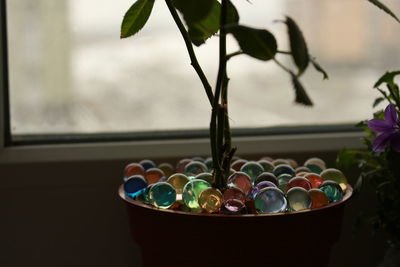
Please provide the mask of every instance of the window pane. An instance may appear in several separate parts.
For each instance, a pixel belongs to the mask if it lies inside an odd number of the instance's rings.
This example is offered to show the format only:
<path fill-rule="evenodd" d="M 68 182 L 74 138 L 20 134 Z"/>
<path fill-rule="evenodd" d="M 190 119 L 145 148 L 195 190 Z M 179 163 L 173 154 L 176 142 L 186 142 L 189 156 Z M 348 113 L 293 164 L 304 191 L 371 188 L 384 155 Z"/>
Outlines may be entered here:
<path fill-rule="evenodd" d="M 199 80 L 191 66 L 184 44 L 163 1 L 156 1 L 152 14 L 147 25 L 138 35 L 124 40 L 119 40 L 119 28 L 124 13 L 134 1 L 80 0 L 61 1 L 47 0 L 8 0 L 8 20 L 11 110 L 12 134 L 59 133 L 86 133 L 192 129 L 208 128 L 210 113 L 209 103 Z M 251 1 L 234 1 L 241 14 L 242 24 L 268 29 L 276 35 L 281 51 L 288 47 L 285 24 L 272 22 L 288 14 L 295 19 L 303 30 L 311 52 L 330 75 L 329 81 L 323 81 L 320 74 L 310 69 L 301 79 L 316 106 L 307 108 L 294 104 L 294 95 L 288 75 L 271 62 L 261 62 L 241 55 L 230 60 L 228 67 L 230 82 L 229 94 L 231 127 L 262 127 L 282 125 L 297 125 L 351 123 L 370 117 L 372 101 L 377 95 L 372 86 L 379 76 L 387 70 L 397 69 L 400 56 L 398 49 L 400 44 L 398 24 L 383 12 L 365 1 L 351 0 L 255 0 Z M 217 56 L 218 38 L 214 37 L 196 51 L 200 62 L 212 85 L 214 85 L 217 68 Z M 400 10 L 400 2 L 393 0 L 384 2 L 394 10 Z M 229 51 L 236 51 L 238 45 L 230 38 Z M 290 67 L 291 58 L 284 56 L 279 59 Z"/>

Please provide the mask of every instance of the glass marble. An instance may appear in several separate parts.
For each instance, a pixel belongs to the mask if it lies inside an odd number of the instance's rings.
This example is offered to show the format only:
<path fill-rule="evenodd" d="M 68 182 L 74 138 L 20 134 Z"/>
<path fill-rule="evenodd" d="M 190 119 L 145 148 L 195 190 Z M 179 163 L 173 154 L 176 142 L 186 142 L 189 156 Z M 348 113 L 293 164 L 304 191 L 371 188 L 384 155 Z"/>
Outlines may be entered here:
<path fill-rule="evenodd" d="M 145 188 L 147 189 L 142 190 L 142 192 L 135 198 L 138 200 L 143 201 L 141 202 L 152 204 L 152 200 L 150 198 L 149 192 L 150 190 L 153 185 L 149 185 Z"/>
<path fill-rule="evenodd" d="M 261 182 L 264 181 L 268 181 L 272 182 L 277 185 L 279 185 L 278 180 L 274 174 L 270 172 L 263 172 L 263 173 L 259 175 L 256 179 L 254 183 L 254 185 L 256 185 Z"/>
<path fill-rule="evenodd" d="M 343 173 L 339 170 L 334 168 L 329 168 L 324 170 L 319 174 L 324 181 L 329 180 L 333 181 L 337 183 L 341 186 L 343 191 L 345 191 L 348 183 L 347 179 Z"/>
<path fill-rule="evenodd" d="M 173 165 L 169 163 L 162 163 L 158 165 L 158 168 L 162 170 L 164 173 L 166 177 L 167 178 L 171 176 L 171 175 L 175 173 L 175 171 Z"/>
<path fill-rule="evenodd" d="M 297 167 L 295 170 L 296 174 L 302 172 L 310 173 L 311 171 L 310 169 L 304 166 L 300 166 L 301 167 Z"/>
<path fill-rule="evenodd" d="M 174 187 L 170 184 L 165 182 L 158 182 L 160 183 L 153 184 L 149 191 L 149 197 L 152 201 L 153 205 L 159 208 L 166 209 L 170 207 L 175 203 L 176 199 L 176 191 Z"/>
<path fill-rule="evenodd" d="M 204 163 L 205 159 L 201 157 L 197 156 L 198 157 L 193 157 L 192 160 L 195 161 L 201 162 Z"/>
<path fill-rule="evenodd" d="M 197 179 L 192 179 L 194 180 L 189 180 L 189 182 L 184 186 L 183 191 L 182 197 L 184 202 L 189 208 L 194 209 L 199 209 L 200 207 L 199 203 L 198 202 L 198 198 L 201 192 L 202 191 L 207 188 L 211 187 L 211 184 L 203 180 Z"/>
<path fill-rule="evenodd" d="M 222 206 L 221 209 L 221 213 L 224 214 L 232 214 L 230 215 L 239 214 L 243 214 L 247 213 L 246 205 L 241 201 L 236 199 L 230 199 L 224 201 Z"/>
<path fill-rule="evenodd" d="M 139 164 L 143 166 L 142 167 L 145 169 L 143 170 L 147 170 L 151 168 L 155 168 L 156 166 L 156 165 L 153 161 L 148 159 L 145 159 L 139 162 Z"/>
<path fill-rule="evenodd" d="M 179 173 L 184 173 L 185 166 L 189 163 L 193 161 L 191 159 L 185 158 L 186 159 L 182 159 L 177 163 L 176 168 L 176 172 Z"/>
<path fill-rule="evenodd" d="M 274 160 L 272 157 L 266 156 L 264 156 L 260 158 L 260 160 L 264 160 L 268 161 L 272 163 Z"/>
<path fill-rule="evenodd" d="M 256 196 L 261 190 L 262 189 L 268 187 L 275 187 L 276 189 L 277 185 L 275 183 L 268 181 L 263 181 L 259 183 L 252 189 L 251 193 L 251 197 L 254 199 Z"/>
<path fill-rule="evenodd" d="M 250 194 L 250 193 L 252 189 L 252 184 L 250 176 L 243 172 L 235 172 L 235 173 L 229 176 L 227 180 L 227 182 L 228 186 L 233 185 L 234 185 L 242 190 L 245 194 L 246 195 Z"/>
<path fill-rule="evenodd" d="M 183 189 L 185 185 L 189 182 L 189 178 L 185 175 L 181 173 L 177 173 L 172 175 L 167 179 L 167 183 L 171 184 L 175 189 L 177 194 L 177 195 L 181 195 L 183 193 Z"/>
<path fill-rule="evenodd" d="M 282 190 L 284 192 L 288 191 L 287 190 L 287 186 L 289 182 L 289 181 L 294 177 L 290 174 L 283 173 L 285 174 L 281 174 L 278 178 L 278 188 Z"/>
<path fill-rule="evenodd" d="M 323 170 L 324 169 L 322 169 L 317 165 L 309 164 L 305 166 L 310 169 L 312 173 L 320 174 Z"/>
<path fill-rule="evenodd" d="M 239 200 L 244 203 L 245 203 L 246 199 L 246 194 L 239 188 L 235 186 L 231 185 L 225 189 L 223 193 L 223 197 L 225 201 L 231 199 L 235 199 Z"/>
<path fill-rule="evenodd" d="M 277 177 L 278 177 L 282 174 L 290 174 L 293 178 L 296 174 L 295 170 L 289 165 L 287 164 L 281 164 L 274 167 L 273 174 Z"/>
<path fill-rule="evenodd" d="M 289 190 L 294 187 L 299 187 L 303 188 L 308 191 L 309 190 L 311 189 L 311 183 L 307 179 L 302 177 L 298 177 L 296 176 L 289 181 L 287 186 L 287 190 Z"/>
<path fill-rule="evenodd" d="M 246 163 L 241 167 L 240 171 L 246 173 L 251 179 L 252 183 L 254 183 L 255 179 L 262 173 L 264 172 L 264 169 L 261 164 L 258 163 L 254 161 L 250 161 Z"/>
<path fill-rule="evenodd" d="M 326 169 L 326 163 L 321 159 L 317 157 L 313 157 L 308 159 L 304 162 L 304 166 L 313 165 L 317 166 L 322 170 Z"/>
<path fill-rule="evenodd" d="M 235 161 L 231 164 L 231 168 L 235 170 L 236 171 L 240 171 L 241 167 L 246 163 L 249 161 L 243 159 L 239 159 Z"/>
<path fill-rule="evenodd" d="M 272 172 L 275 166 L 269 161 L 265 160 L 259 160 L 258 163 L 263 167 L 265 172 Z"/>
<path fill-rule="evenodd" d="M 124 190 L 126 195 L 132 198 L 136 197 L 137 196 L 143 192 L 146 188 L 148 184 L 144 177 L 140 175 L 134 175 L 130 177 L 129 177 L 124 184 Z"/>
<path fill-rule="evenodd" d="M 142 165 L 138 163 L 131 163 L 127 165 L 126 166 L 124 169 L 124 174 L 123 172 L 124 180 L 125 181 L 131 176 L 136 175 L 140 175 L 144 176 L 145 172 L 145 171 Z"/>
<path fill-rule="evenodd" d="M 164 172 L 161 169 L 157 168 L 150 168 L 145 171 L 145 176 L 144 176 L 148 183 L 149 184 L 157 183 L 162 177 L 166 177 L 165 176 Z"/>
<path fill-rule="evenodd" d="M 209 213 L 214 213 L 219 211 L 223 203 L 223 196 L 221 192 L 218 189 L 210 187 L 203 190 L 200 194 L 198 200 L 198 202 L 201 208 L 205 211 Z"/>
<path fill-rule="evenodd" d="M 192 161 L 186 165 L 184 169 L 184 173 L 189 176 L 195 176 L 201 173 L 207 172 L 208 170 L 207 166 L 202 162 L 196 161 Z"/>
<path fill-rule="evenodd" d="M 204 173 L 201 173 L 195 176 L 194 179 L 201 179 L 207 181 L 208 183 L 213 184 L 215 183 L 215 178 L 211 173 L 207 172 L 202 172 Z"/>
<path fill-rule="evenodd" d="M 319 175 L 315 173 L 309 173 L 304 176 L 304 178 L 305 178 L 311 183 L 311 187 L 314 188 L 319 188 L 323 181 L 322 177 Z"/>
<path fill-rule="evenodd" d="M 293 187 L 288 190 L 287 195 L 288 207 L 289 205 L 290 210 L 294 211 L 298 211 L 311 208 L 312 203 L 311 198 L 307 190 L 303 188 L 299 187 Z"/>
<path fill-rule="evenodd" d="M 312 188 L 312 189 L 308 191 L 310 197 L 312 202 L 311 208 L 317 208 L 325 206 L 329 203 L 329 200 L 325 193 L 321 190 L 316 188 Z"/>
<path fill-rule="evenodd" d="M 267 187 L 262 189 L 261 189 L 259 193 L 256 195 L 254 202 L 255 208 L 258 214 L 259 213 L 263 214 L 278 213 L 283 212 L 286 210 L 287 206 L 287 201 L 284 194 L 280 189 L 272 187 Z"/>
<path fill-rule="evenodd" d="M 282 164 L 291 166 L 290 165 L 289 161 L 285 160 L 287 159 L 278 158 L 280 159 L 276 159 L 272 161 L 273 165 L 276 166 L 280 165 Z"/>
<path fill-rule="evenodd" d="M 325 193 L 328 198 L 330 203 L 337 202 L 343 199 L 343 191 L 340 185 L 334 181 L 333 181 L 328 180 L 323 182 L 319 189 Z"/>
<path fill-rule="evenodd" d="M 213 161 L 211 157 L 207 158 L 204 162 L 207 167 L 207 169 L 209 172 L 212 171 L 213 167 Z"/>
<path fill-rule="evenodd" d="M 286 160 L 293 169 L 294 167 L 294 169 L 298 167 L 298 165 L 297 161 L 296 161 L 293 159 L 290 158 L 286 159 Z"/>

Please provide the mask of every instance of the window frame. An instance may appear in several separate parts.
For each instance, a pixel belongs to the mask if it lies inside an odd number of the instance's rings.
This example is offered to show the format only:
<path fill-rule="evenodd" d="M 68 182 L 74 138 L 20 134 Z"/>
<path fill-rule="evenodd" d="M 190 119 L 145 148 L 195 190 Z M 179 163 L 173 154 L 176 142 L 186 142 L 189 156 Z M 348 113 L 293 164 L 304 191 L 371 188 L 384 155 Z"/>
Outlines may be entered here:
<path fill-rule="evenodd" d="M 0 8 L 1 53 L 0 72 L 1 81 L 0 90 L 0 102 L 2 106 L 0 110 L 0 163 L 43 162 L 66 161 L 130 159 L 157 158 L 173 158 L 200 155 L 210 155 L 208 130 L 168 131 L 136 133 L 58 135 L 26 135 L 18 136 L 14 141 L 11 134 L 10 119 L 9 86 L 8 71 L 6 1 L 0 1 Z M 241 155 L 252 154 L 301 153 L 305 152 L 336 151 L 343 148 L 363 148 L 359 138 L 364 136 L 363 132 L 351 125 L 321 125 L 315 126 L 281 127 L 250 129 L 235 129 L 233 133 L 235 145 L 241 149 L 237 152 Z"/>

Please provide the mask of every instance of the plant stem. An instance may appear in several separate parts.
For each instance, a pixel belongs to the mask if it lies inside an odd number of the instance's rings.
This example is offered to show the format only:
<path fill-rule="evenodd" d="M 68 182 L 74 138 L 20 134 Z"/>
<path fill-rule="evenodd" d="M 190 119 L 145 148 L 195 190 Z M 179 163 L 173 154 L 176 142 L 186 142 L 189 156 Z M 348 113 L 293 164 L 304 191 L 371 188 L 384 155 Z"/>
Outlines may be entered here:
<path fill-rule="evenodd" d="M 224 186 L 223 181 L 223 172 L 221 167 L 223 151 L 222 150 L 222 144 L 220 143 L 223 138 L 224 119 L 218 118 L 219 108 L 220 110 L 219 101 L 222 89 L 226 75 L 226 64 L 227 60 L 226 53 L 226 31 L 224 27 L 226 23 L 227 17 L 227 0 L 222 0 L 221 5 L 220 23 L 219 48 L 219 64 L 218 73 L 214 96 L 212 107 L 212 112 L 211 116 L 210 129 L 211 147 L 213 159 L 214 173 L 216 180 L 216 185 L 220 190 Z"/>
<path fill-rule="evenodd" d="M 180 32 L 183 38 L 188 52 L 190 57 L 191 63 L 191 64 L 195 70 L 199 77 L 202 83 L 205 90 L 210 103 L 212 106 L 214 95 L 213 97 L 212 89 L 200 65 L 199 64 L 196 56 L 189 36 L 187 31 L 182 22 L 176 10 L 171 1 L 172 0 L 165 0 L 167 6 Z"/>

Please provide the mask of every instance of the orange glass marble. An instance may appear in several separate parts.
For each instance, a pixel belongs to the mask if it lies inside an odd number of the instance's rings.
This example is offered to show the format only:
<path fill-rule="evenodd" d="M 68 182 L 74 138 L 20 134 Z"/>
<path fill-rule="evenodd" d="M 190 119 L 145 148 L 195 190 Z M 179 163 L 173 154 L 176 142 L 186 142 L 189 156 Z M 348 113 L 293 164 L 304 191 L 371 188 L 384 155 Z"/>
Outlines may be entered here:
<path fill-rule="evenodd" d="M 321 190 L 316 188 L 314 188 L 308 191 L 308 192 L 312 202 L 311 208 L 317 208 L 325 206 L 329 203 L 329 200 L 325 193 Z"/>
<path fill-rule="evenodd" d="M 156 183 L 163 177 L 165 177 L 165 175 L 163 171 L 161 169 L 157 168 L 151 168 L 145 171 L 145 176 L 144 176 L 148 183 L 148 184 L 152 184 Z"/>
<path fill-rule="evenodd" d="M 125 168 L 123 174 L 124 178 L 126 178 L 135 175 L 140 175 L 145 176 L 145 171 L 142 165 L 138 163 L 129 163 Z"/>

